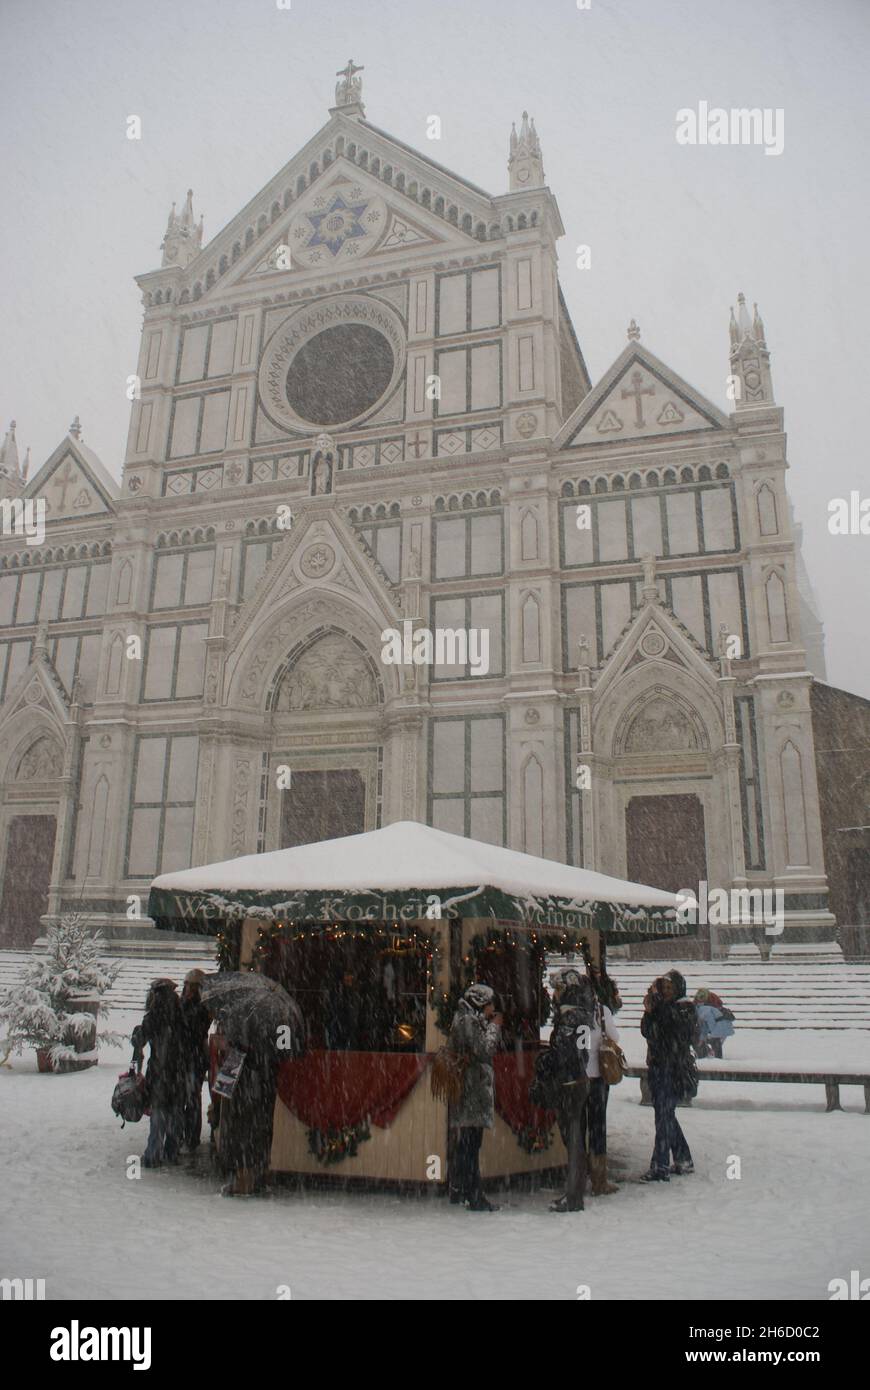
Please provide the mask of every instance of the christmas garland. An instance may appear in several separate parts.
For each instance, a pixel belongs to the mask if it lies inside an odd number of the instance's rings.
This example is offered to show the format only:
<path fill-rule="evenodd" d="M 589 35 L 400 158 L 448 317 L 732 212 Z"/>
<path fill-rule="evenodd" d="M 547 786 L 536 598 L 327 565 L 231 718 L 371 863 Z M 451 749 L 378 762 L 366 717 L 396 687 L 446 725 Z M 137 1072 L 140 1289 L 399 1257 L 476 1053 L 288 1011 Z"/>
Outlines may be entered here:
<path fill-rule="evenodd" d="M 544 1125 L 528 1125 L 513 1130 L 519 1146 L 522 1150 L 530 1155 L 544 1152 L 552 1145 L 552 1132 L 555 1121 L 555 1117 Z"/>
<path fill-rule="evenodd" d="M 308 1129 L 308 1140 L 309 1150 L 323 1166 L 340 1162 L 347 1157 L 356 1157 L 359 1144 L 371 1138 L 368 1118 L 355 1124 L 323 1130 L 315 1128 Z"/>

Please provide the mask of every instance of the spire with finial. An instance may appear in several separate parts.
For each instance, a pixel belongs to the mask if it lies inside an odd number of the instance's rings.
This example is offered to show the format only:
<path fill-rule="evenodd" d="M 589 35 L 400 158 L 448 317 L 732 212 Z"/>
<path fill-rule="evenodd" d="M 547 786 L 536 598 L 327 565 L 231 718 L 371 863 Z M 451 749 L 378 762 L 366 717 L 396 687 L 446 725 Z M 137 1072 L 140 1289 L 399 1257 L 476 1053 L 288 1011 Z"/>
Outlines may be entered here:
<path fill-rule="evenodd" d="M 337 72 L 336 76 L 340 79 L 337 83 L 335 89 L 335 105 L 332 112 L 339 110 L 345 115 L 364 116 L 365 112 L 362 101 L 362 80 L 357 74 L 364 70 L 363 66 L 355 65 L 352 58 L 348 62 L 346 68 Z"/>
<path fill-rule="evenodd" d="M 193 201 L 193 190 L 188 188 L 184 207 L 178 220 L 178 224 L 181 230 L 189 235 L 192 231 L 194 222 Z"/>
<path fill-rule="evenodd" d="M 16 421 L 12 420 L 5 436 L 3 444 L 0 448 L 0 471 L 6 476 L 17 480 L 19 476 L 19 456 L 15 433 L 16 429 Z"/>
<path fill-rule="evenodd" d="M 203 227 L 202 216 L 196 224 L 193 208 L 193 190 L 188 189 L 184 206 L 180 214 L 176 213 L 176 204 L 173 202 L 161 248 L 163 252 L 162 267 L 177 265 L 185 268 L 202 247 Z"/>
<path fill-rule="evenodd" d="M 628 341 L 636 342 L 640 340 L 641 335 L 639 326 L 634 318 L 632 318 L 627 330 L 627 335 Z"/>
<path fill-rule="evenodd" d="M 766 342 L 764 326 L 755 303 L 751 320 L 743 292 L 738 295 L 736 318 L 732 307 L 729 326 L 730 344 L 730 376 L 737 379 L 732 397 L 737 410 L 772 404 L 774 400 L 770 368 L 770 356 Z"/>
<path fill-rule="evenodd" d="M 0 497 L 19 497 L 24 493 L 30 460 L 30 449 L 26 451 L 23 465 L 19 465 L 19 453 L 16 437 L 16 422 L 12 419 L 0 449 Z"/>
<path fill-rule="evenodd" d="M 530 119 L 527 111 L 523 111 L 520 131 L 517 135 L 515 122 L 512 126 L 508 167 L 511 191 L 542 186 L 545 182 L 540 142 L 535 127 L 534 120 Z"/>
<path fill-rule="evenodd" d="M 741 291 L 738 295 L 738 313 L 737 317 L 739 333 L 741 340 L 751 335 L 751 325 L 746 304 L 745 296 Z"/>
<path fill-rule="evenodd" d="M 81 441 L 82 428 L 80 420 L 78 415 L 76 415 L 72 423 L 70 424 L 68 432 L 72 437 L 78 441 Z"/>

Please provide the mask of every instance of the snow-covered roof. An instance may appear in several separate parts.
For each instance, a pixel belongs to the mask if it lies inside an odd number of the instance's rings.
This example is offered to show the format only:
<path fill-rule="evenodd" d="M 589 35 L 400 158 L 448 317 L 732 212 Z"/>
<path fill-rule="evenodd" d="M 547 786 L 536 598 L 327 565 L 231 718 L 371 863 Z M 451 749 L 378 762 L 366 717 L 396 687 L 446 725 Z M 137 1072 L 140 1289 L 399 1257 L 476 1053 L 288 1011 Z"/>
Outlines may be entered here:
<path fill-rule="evenodd" d="M 448 833 L 417 822 L 401 821 L 375 831 L 234 859 L 156 877 L 151 888 L 168 892 L 353 892 L 414 890 L 429 891 L 484 887 L 521 897 L 555 897 L 579 901 L 676 908 L 678 897 L 670 892 Z"/>

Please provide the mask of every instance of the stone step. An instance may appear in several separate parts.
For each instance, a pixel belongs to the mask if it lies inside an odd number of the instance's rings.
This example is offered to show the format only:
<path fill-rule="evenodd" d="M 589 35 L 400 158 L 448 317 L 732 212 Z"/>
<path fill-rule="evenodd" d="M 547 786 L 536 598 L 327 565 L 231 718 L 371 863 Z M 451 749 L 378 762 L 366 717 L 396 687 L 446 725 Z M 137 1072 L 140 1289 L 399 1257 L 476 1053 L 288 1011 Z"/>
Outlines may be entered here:
<path fill-rule="evenodd" d="M 611 958 L 610 969 L 619 986 L 623 1004 L 619 1017 L 622 1023 L 635 1027 L 640 1020 L 644 995 L 652 980 L 675 967 L 685 977 L 690 998 L 700 986 L 714 990 L 735 1013 L 735 1027 L 767 1030 L 813 1028 L 829 1030 L 870 1030 L 870 965 L 857 965 L 840 959 L 817 961 L 786 956 L 766 963 L 760 960 L 692 961 L 642 961 Z M 566 958 L 550 957 L 549 968 L 577 963 Z"/>

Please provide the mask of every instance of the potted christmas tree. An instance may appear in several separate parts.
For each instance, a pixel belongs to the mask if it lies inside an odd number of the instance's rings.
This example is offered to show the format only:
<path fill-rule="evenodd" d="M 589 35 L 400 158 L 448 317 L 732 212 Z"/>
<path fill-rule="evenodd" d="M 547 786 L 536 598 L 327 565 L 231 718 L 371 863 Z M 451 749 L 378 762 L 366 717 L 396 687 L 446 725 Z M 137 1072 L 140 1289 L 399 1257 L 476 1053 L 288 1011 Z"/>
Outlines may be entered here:
<path fill-rule="evenodd" d="M 111 986 L 120 970 L 121 964 L 104 965 L 99 958 L 102 940 L 99 932 L 90 933 L 81 914 L 68 913 L 47 931 L 47 951 L 32 954 L 19 983 L 0 991 L 0 1024 L 5 1024 L 2 1063 L 13 1050 L 19 1053 L 28 1045 L 36 1048 L 39 1071 L 75 1071 L 97 1063 L 97 1042 L 118 1043 L 124 1035 L 104 1031 L 96 1034 L 100 998 Z"/>

